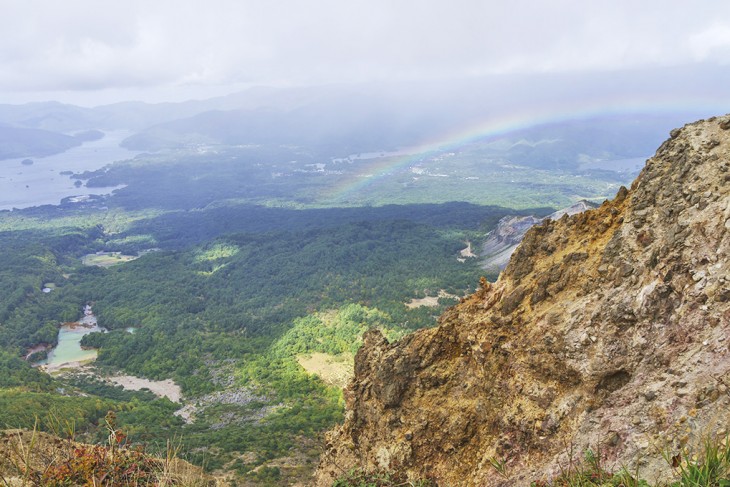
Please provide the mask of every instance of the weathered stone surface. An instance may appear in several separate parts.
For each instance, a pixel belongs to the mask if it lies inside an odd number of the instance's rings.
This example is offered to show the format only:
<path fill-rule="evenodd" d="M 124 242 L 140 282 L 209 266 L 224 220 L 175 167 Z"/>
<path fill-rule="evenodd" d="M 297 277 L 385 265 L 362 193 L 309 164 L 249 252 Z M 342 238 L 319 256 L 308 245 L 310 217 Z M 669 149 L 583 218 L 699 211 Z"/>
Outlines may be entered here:
<path fill-rule="evenodd" d="M 539 225 L 530 230 L 495 284 L 484 283 L 481 290 L 444 313 L 437 328 L 420 331 L 390 345 L 377 333 L 369 333 L 356 359 L 356 374 L 346 392 L 346 422 L 331 433 L 315 479 L 318 486 L 332 485 L 332 478 L 353 467 L 398 470 L 413 478 L 429 478 L 444 486 L 529 485 L 531 480 L 547 479 L 567 463 L 566 444 L 575 452 L 600 446 L 607 465 L 633 466 L 638 460 L 647 479 L 667 468 L 656 446 L 672 450 L 687 437 L 730 425 L 730 263 L 730 184 L 725 174 L 730 163 L 730 116 L 686 125 L 661 146 L 629 190 L 622 188 L 616 198 L 595 210 Z M 504 459 L 507 478 L 496 475 L 490 459 Z"/>
<path fill-rule="evenodd" d="M 582 200 L 574 204 L 549 215 L 542 219 L 532 216 L 508 216 L 501 219 L 496 226 L 488 235 L 480 250 L 480 257 L 484 258 L 482 268 L 488 272 L 498 272 L 504 269 L 508 263 L 511 255 L 520 243 L 526 233 L 531 227 L 541 223 L 544 219 L 558 220 L 567 215 L 572 215 L 597 207 L 595 203 Z M 556 248 L 546 243 L 541 249 L 550 254 Z"/>

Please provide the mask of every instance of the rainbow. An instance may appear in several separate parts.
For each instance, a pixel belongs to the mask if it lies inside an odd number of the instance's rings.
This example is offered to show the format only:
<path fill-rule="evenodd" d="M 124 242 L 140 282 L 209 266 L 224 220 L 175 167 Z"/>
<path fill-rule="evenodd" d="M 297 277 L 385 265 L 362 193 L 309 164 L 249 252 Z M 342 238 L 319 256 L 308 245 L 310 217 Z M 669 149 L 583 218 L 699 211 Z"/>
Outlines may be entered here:
<path fill-rule="evenodd" d="M 346 203 L 349 197 L 379 183 L 389 175 L 407 168 L 423 160 L 440 153 L 454 151 L 478 140 L 497 136 L 542 124 L 584 119 L 601 116 L 622 115 L 636 113 L 668 114 L 685 112 L 692 113 L 707 111 L 707 116 L 713 115 L 718 109 L 717 104 L 708 104 L 706 100 L 645 100 L 624 100 L 620 103 L 616 100 L 604 100 L 586 104 L 585 99 L 572 106 L 568 103 L 562 102 L 559 108 L 547 106 L 539 110 L 514 111 L 467 126 L 417 146 L 399 150 L 397 155 L 358 160 L 359 169 L 327 190 L 321 195 L 328 204 Z"/>

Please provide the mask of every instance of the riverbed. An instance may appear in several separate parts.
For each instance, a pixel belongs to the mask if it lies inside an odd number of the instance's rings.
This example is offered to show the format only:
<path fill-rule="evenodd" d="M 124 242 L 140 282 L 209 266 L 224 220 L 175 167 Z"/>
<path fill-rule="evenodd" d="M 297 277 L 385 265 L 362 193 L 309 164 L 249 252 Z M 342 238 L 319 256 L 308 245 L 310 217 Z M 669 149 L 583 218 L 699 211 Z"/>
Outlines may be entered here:
<path fill-rule="evenodd" d="M 159 397 L 167 397 L 171 402 L 179 403 L 182 397 L 181 388 L 173 380 L 169 379 L 159 381 L 155 381 L 134 376 L 125 375 L 107 377 L 107 380 L 128 390 L 135 390 L 148 389 Z"/>
<path fill-rule="evenodd" d="M 119 375 L 107 377 L 99 376 L 94 368 L 90 365 L 97 357 L 97 349 L 83 349 L 80 344 L 82 337 L 87 334 L 94 332 L 106 332 L 104 328 L 100 327 L 90 305 L 85 305 L 84 310 L 84 316 L 77 322 L 63 324 L 59 330 L 58 343 L 48 354 L 48 358 L 37 363 L 47 373 L 60 373 L 72 371 L 96 376 L 105 381 L 121 386 L 125 389 L 130 390 L 148 389 L 159 397 L 166 397 L 173 402 L 179 403 L 182 398 L 181 388 L 171 379 L 156 381 L 128 375 Z M 137 329 L 133 327 L 128 327 L 125 331 L 133 334 Z"/>
<path fill-rule="evenodd" d="M 182 391 L 180 386 L 170 379 L 157 381 L 129 375 L 118 375 L 108 376 L 99 374 L 93 363 L 97 356 L 97 351 L 92 349 L 88 350 L 81 349 L 79 342 L 81 337 L 87 333 L 81 333 L 79 327 L 75 329 L 67 329 L 64 333 L 64 340 L 59 339 L 59 347 L 49 353 L 49 360 L 40 362 L 42 369 L 49 373 L 76 373 L 93 376 L 105 382 L 123 387 L 124 389 L 138 391 L 145 388 L 159 397 L 167 397 L 171 402 L 180 403 L 182 398 Z M 99 327 L 96 331 L 103 331 Z"/>

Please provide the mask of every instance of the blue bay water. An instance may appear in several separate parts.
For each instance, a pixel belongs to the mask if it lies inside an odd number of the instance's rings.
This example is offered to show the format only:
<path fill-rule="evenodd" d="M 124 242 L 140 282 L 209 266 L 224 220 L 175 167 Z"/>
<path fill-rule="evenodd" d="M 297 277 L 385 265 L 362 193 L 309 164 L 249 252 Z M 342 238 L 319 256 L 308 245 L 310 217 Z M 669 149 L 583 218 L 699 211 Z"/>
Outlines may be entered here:
<path fill-rule="evenodd" d="M 114 161 L 130 159 L 139 153 L 119 147 L 119 143 L 132 133 L 128 131 L 109 131 L 102 139 L 88 142 L 60 154 L 45 157 L 29 158 L 34 161 L 32 165 L 24 165 L 20 162 L 27 158 L 8 159 L 0 161 L 0 210 L 18 209 L 48 204 L 57 205 L 65 198 L 75 196 L 108 194 L 119 187 L 96 188 L 74 187 L 75 180 L 59 173 L 66 171 L 76 173 L 97 170 Z"/>

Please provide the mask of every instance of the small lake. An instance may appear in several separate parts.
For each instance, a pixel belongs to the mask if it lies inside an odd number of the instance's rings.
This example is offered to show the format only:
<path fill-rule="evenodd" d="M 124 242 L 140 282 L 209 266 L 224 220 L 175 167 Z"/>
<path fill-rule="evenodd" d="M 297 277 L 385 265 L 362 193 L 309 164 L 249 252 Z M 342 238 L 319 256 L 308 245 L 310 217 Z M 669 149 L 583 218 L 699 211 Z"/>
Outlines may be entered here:
<path fill-rule="evenodd" d="M 93 194 L 98 195 L 108 194 L 121 187 L 91 188 L 74 186 L 75 181 L 67 174 L 59 174 L 68 171 L 75 173 L 97 170 L 115 161 L 130 159 L 140 152 L 130 151 L 119 146 L 122 140 L 133 133 L 128 131 L 108 131 L 102 139 L 88 142 L 62 153 L 44 157 L 31 157 L 33 165 L 22 165 L 23 158 L 0 160 L 0 210 L 9 210 L 15 208 L 24 208 L 48 204 L 57 205 L 66 197 L 81 196 Z"/>
<path fill-rule="evenodd" d="M 43 365 L 48 373 L 57 371 L 64 367 L 73 367 L 77 366 L 81 363 L 95 360 L 97 356 L 97 351 L 92 349 L 86 350 L 81 348 L 80 342 L 83 336 L 93 332 L 106 331 L 98 326 L 96 318 L 91 312 L 91 308 L 87 306 L 84 312 L 84 316 L 79 322 L 71 323 L 66 323 L 59 329 L 58 345 L 50 351 L 46 360 L 38 362 L 38 365 Z"/>

